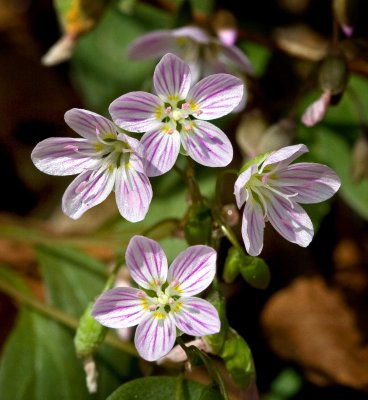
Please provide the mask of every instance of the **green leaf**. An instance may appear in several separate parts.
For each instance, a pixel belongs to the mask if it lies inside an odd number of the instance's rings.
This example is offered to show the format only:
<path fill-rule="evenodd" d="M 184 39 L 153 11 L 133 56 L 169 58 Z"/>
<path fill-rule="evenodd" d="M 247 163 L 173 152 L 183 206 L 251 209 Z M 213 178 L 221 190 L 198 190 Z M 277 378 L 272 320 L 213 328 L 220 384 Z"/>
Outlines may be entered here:
<path fill-rule="evenodd" d="M 83 368 L 76 358 L 72 341 L 72 332 L 68 329 L 30 309 L 25 307 L 21 307 L 18 315 L 16 324 L 6 343 L 2 353 L 0 368 L 0 398 L 6 400 L 28 400 L 51 399 L 55 400 L 72 399 L 85 399 L 89 398 L 85 385 Z M 20 291 L 30 295 L 30 291 L 22 280 L 10 270 L 0 269 L 0 275 Z"/>
<path fill-rule="evenodd" d="M 245 388 L 255 379 L 255 368 L 251 352 L 249 347 L 245 340 L 233 329 L 229 328 L 223 348 L 219 355 L 224 360 L 226 368 L 232 377 L 235 383 L 237 383 L 240 387 Z"/>
<path fill-rule="evenodd" d="M 311 153 L 318 161 L 326 164 L 333 168 L 341 180 L 341 187 L 338 193 L 350 206 L 353 209 L 364 218 L 368 220 L 368 180 L 363 180 L 359 183 L 353 182 L 351 178 L 351 164 L 352 160 L 350 147 L 344 139 L 336 132 L 322 125 L 315 127 L 314 142 L 310 147 Z"/>
<path fill-rule="evenodd" d="M 108 106 L 114 99 L 123 94 L 130 91 L 142 89 L 142 83 L 148 91 L 152 84 L 152 74 L 155 61 L 134 61 L 129 59 L 126 53 L 127 46 L 135 39 L 149 30 L 162 29 L 170 23 L 169 15 L 154 7 L 141 4 L 137 4 L 134 15 L 126 15 L 116 9 L 112 6 L 108 8 L 94 30 L 80 39 L 72 59 L 72 76 L 75 84 L 83 96 L 85 104 L 94 111 L 107 115 Z"/>
<path fill-rule="evenodd" d="M 215 384 L 210 384 L 204 388 L 200 397 L 199 400 L 223 400 L 224 398 L 221 393 L 218 387 L 219 386 L 213 385 Z"/>
<path fill-rule="evenodd" d="M 199 400 L 204 387 L 203 385 L 189 380 L 182 380 L 179 378 L 164 376 L 160 376 L 158 377 L 149 377 L 137 379 L 129 382 L 123 385 L 110 395 L 107 400 L 170 400 Z"/>
<path fill-rule="evenodd" d="M 102 291 L 107 275 L 105 266 L 93 258 L 75 249 L 66 247 L 42 245 L 38 247 L 37 252 L 42 274 L 45 280 L 47 291 L 48 303 L 61 309 L 67 313 L 75 316 L 80 317 L 89 302 Z"/>
<path fill-rule="evenodd" d="M 103 264 L 81 252 L 71 248 L 51 246 L 38 246 L 38 253 L 42 274 L 46 283 L 47 295 L 50 303 L 66 312 L 79 318 L 85 310 L 87 306 L 102 290 L 105 284 L 106 279 L 105 272 L 106 268 Z M 108 345 L 103 345 L 96 354 L 97 366 L 99 374 L 98 379 L 98 394 L 99 398 L 104 399 L 123 381 L 132 376 L 137 376 L 134 369 L 136 360 L 133 361 L 132 357 L 117 349 L 111 349 Z M 73 332 L 70 336 L 70 344 L 73 345 Z M 74 355 L 75 362 L 81 366 L 81 361 L 76 359 Z"/>

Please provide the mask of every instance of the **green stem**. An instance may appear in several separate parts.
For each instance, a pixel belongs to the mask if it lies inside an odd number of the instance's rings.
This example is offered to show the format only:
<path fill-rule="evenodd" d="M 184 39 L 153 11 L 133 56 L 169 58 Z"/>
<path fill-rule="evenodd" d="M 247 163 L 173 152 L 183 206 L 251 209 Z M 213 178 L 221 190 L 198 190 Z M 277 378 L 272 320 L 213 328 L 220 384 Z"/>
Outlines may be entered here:
<path fill-rule="evenodd" d="M 219 212 L 214 212 L 213 214 L 216 222 L 218 223 L 223 233 L 228 239 L 231 242 L 233 246 L 242 251 L 243 251 L 243 247 L 240 244 L 234 232 L 231 228 L 222 218 L 218 213 Z"/>
<path fill-rule="evenodd" d="M 182 338 L 180 336 L 176 338 L 178 343 L 185 352 L 189 360 L 191 359 L 193 353 L 201 359 L 207 370 L 210 377 L 218 386 L 224 399 L 225 400 L 229 400 L 224 382 L 220 372 L 217 367 L 209 356 L 205 353 L 194 346 L 187 347 Z"/>
<path fill-rule="evenodd" d="M 239 172 L 238 170 L 232 169 L 227 169 L 222 171 L 218 174 L 216 182 L 215 195 L 215 204 L 219 206 L 221 205 L 221 196 L 223 179 L 222 179 L 225 175 L 232 174 L 237 176 Z"/>
<path fill-rule="evenodd" d="M 73 317 L 54 307 L 45 304 L 30 295 L 25 294 L 19 291 L 11 285 L 0 279 L 0 291 L 6 294 L 18 303 L 28 306 L 48 317 L 74 330 L 78 329 L 79 321 L 77 318 Z M 115 336 L 110 333 L 106 337 L 105 342 L 114 347 L 134 356 L 138 356 L 135 348 L 133 344 L 129 342 L 124 342 L 120 340 Z"/>
<path fill-rule="evenodd" d="M 151 232 L 153 232 L 163 225 L 170 224 L 174 226 L 175 227 L 179 225 L 181 221 L 177 218 L 166 218 L 154 224 L 140 233 L 143 236 L 149 236 Z"/>
<path fill-rule="evenodd" d="M 188 156 L 188 161 L 186 175 L 186 179 L 188 186 L 191 199 L 193 203 L 193 204 L 198 203 L 203 203 L 203 198 L 200 192 L 200 190 L 197 182 L 195 178 L 195 174 L 194 165 L 192 159 Z"/>

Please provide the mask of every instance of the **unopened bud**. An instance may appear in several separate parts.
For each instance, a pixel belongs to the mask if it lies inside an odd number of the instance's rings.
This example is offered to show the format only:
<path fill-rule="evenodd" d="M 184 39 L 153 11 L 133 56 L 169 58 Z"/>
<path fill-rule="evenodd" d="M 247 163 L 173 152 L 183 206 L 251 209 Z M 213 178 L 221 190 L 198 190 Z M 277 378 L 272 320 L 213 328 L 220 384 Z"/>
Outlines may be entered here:
<path fill-rule="evenodd" d="M 343 31 L 347 37 L 352 36 L 354 30 L 354 26 L 357 19 L 359 15 L 359 12 L 361 8 L 361 0 L 333 0 L 333 11 L 336 19 L 339 23 Z"/>
<path fill-rule="evenodd" d="M 319 70 L 319 80 L 320 86 L 323 92 L 328 92 L 332 95 L 336 95 L 341 93 L 344 91 L 348 81 L 349 75 L 349 70 L 346 58 L 342 52 L 338 50 L 334 51 L 323 59 L 321 66 Z"/>
<path fill-rule="evenodd" d="M 107 332 L 107 328 L 99 323 L 92 317 L 91 312 L 92 307 L 93 303 L 90 303 L 87 307 L 84 313 L 80 319 L 79 326 L 77 330 L 76 334 L 74 338 L 74 343 L 76 351 L 78 357 L 85 357 L 93 354 L 103 341 L 105 337 Z"/>
<path fill-rule="evenodd" d="M 239 211 L 235 204 L 227 204 L 222 207 L 221 213 L 224 220 L 227 224 L 228 225 L 232 227 L 237 225 L 239 221 Z"/>
<path fill-rule="evenodd" d="M 157 363 L 158 365 L 168 362 L 178 363 L 187 361 L 187 356 L 185 352 L 181 346 L 180 345 L 176 345 L 168 354 L 158 360 Z M 212 351 L 209 345 L 201 338 L 198 338 L 194 340 L 187 343 L 186 342 L 186 346 L 194 346 L 198 348 L 198 349 L 208 353 Z"/>
<path fill-rule="evenodd" d="M 237 36 L 237 25 L 236 20 L 233 14 L 226 10 L 219 10 L 214 16 L 212 20 L 212 25 L 214 30 L 222 43 L 227 46 L 232 46 L 236 42 Z"/>
<path fill-rule="evenodd" d="M 302 121 L 304 125 L 310 127 L 315 125 L 323 119 L 328 109 L 331 100 L 331 96 L 329 92 L 324 92 L 319 98 L 308 107 L 302 116 Z"/>

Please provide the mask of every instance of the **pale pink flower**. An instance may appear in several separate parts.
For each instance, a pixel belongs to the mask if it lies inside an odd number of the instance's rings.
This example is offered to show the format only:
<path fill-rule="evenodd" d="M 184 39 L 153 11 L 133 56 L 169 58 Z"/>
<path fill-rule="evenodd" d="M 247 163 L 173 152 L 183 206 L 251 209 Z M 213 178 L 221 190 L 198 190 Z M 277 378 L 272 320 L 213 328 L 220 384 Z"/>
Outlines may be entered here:
<path fill-rule="evenodd" d="M 263 247 L 263 236 L 265 221 L 269 221 L 278 233 L 286 239 L 303 247 L 308 246 L 312 239 L 314 232 L 312 223 L 306 212 L 298 203 L 308 204 L 321 202 L 333 196 L 340 187 L 340 180 L 333 170 L 324 165 L 316 163 L 290 163 L 309 150 L 304 144 L 297 145 L 289 146 L 257 158 L 241 173 L 235 183 L 235 188 L 234 192 L 239 210 L 245 202 L 242 225 L 242 234 L 247 252 L 253 256 L 259 255 Z"/>
<path fill-rule="evenodd" d="M 144 168 L 144 151 L 139 141 L 119 132 L 113 123 L 104 117 L 92 112 L 81 109 L 72 109 L 65 113 L 65 122 L 82 138 L 65 138 L 59 137 L 49 138 L 37 144 L 31 155 L 32 160 L 36 167 L 47 174 L 62 176 L 79 174 L 69 186 L 64 194 L 62 201 L 62 209 L 65 214 L 74 219 L 81 217 L 87 210 L 101 203 L 114 190 L 118 208 L 122 216 L 132 223 L 143 220 L 148 210 L 152 197 L 152 188 Z"/>
<path fill-rule="evenodd" d="M 331 98 L 331 93 L 325 90 L 318 99 L 309 105 L 305 111 L 302 116 L 302 120 L 303 124 L 309 127 L 313 126 L 320 122 L 324 117 L 328 110 L 330 104 Z"/>
<path fill-rule="evenodd" d="M 229 113 L 238 105 L 242 98 L 244 90 L 244 86 L 241 80 L 229 74 L 216 74 L 208 76 L 191 87 L 191 73 L 188 65 L 178 57 L 172 54 L 166 54 L 161 60 L 156 67 L 153 78 L 154 87 L 157 95 L 141 91 L 133 92 L 125 94 L 113 101 L 109 108 L 110 113 L 116 124 L 127 131 L 145 133 L 141 140 L 147 156 L 146 172 L 148 176 L 158 176 L 170 170 L 174 165 L 179 153 L 181 145 L 187 154 L 197 162 L 203 165 L 211 167 L 222 167 L 228 165 L 233 157 L 233 150 L 232 145 L 225 133 L 207 120 L 219 118 Z"/>
<path fill-rule="evenodd" d="M 201 292 L 209 286 L 215 276 L 217 253 L 210 247 L 202 245 L 191 246 L 179 254 L 168 269 L 168 263 L 165 253 L 157 242 L 142 236 L 135 236 L 130 240 L 126 253 L 126 264 L 134 281 L 138 284 L 141 288 L 125 287 L 117 287 L 102 294 L 96 301 L 92 310 L 93 317 L 104 326 L 117 329 L 131 327 L 137 325 L 135 336 L 135 345 L 141 357 L 149 361 L 155 361 L 166 355 L 173 348 L 177 334 L 177 327 L 181 332 L 194 336 L 202 336 L 217 333 L 220 329 L 220 321 L 217 311 L 214 306 L 204 299 L 191 297 Z"/>
<path fill-rule="evenodd" d="M 249 60 L 242 51 L 231 43 L 231 39 L 235 40 L 234 33 L 224 32 L 220 40 L 207 34 L 203 29 L 193 26 L 188 26 L 172 30 L 159 30 L 148 33 L 136 39 L 130 46 L 128 50 L 128 54 L 131 58 L 136 60 L 162 57 L 167 53 L 173 53 L 180 57 L 190 66 L 193 82 L 197 81 L 202 77 L 215 73 L 235 73 L 240 72 L 248 74 L 252 74 L 252 68 Z"/>

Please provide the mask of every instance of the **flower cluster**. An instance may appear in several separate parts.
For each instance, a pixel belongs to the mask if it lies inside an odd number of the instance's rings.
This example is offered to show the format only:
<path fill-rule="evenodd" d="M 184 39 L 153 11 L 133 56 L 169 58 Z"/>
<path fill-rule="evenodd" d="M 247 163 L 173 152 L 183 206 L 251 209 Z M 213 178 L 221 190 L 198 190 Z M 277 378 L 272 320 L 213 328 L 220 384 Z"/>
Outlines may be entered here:
<path fill-rule="evenodd" d="M 115 124 L 104 117 L 86 110 L 72 109 L 65 114 L 65 122 L 82 138 L 49 138 L 38 144 L 33 151 L 31 157 L 37 168 L 46 173 L 53 175 L 70 175 L 79 174 L 67 189 L 63 197 L 62 206 L 64 213 L 72 218 L 77 219 L 86 211 L 105 200 L 114 189 L 119 212 L 130 222 L 136 222 L 144 219 L 152 198 L 152 189 L 148 177 L 160 175 L 170 170 L 173 166 L 179 154 L 181 144 L 188 155 L 202 165 L 214 167 L 226 166 L 232 160 L 233 152 L 232 146 L 226 135 L 219 128 L 206 121 L 227 115 L 238 105 L 243 96 L 243 84 L 241 80 L 228 74 L 217 74 L 206 77 L 191 88 L 191 73 L 187 64 L 175 55 L 167 53 L 156 67 L 153 78 L 154 85 L 157 95 L 144 92 L 130 92 L 113 101 L 109 109 Z M 118 130 L 117 126 L 132 132 L 146 132 L 139 141 Z"/>
<path fill-rule="evenodd" d="M 137 325 L 134 342 L 141 357 L 149 361 L 154 361 L 166 355 L 173 347 L 177 336 L 176 331 L 177 327 L 181 332 L 194 336 L 202 336 L 217 333 L 220 329 L 220 321 L 216 309 L 204 299 L 192 297 L 207 288 L 215 276 L 217 255 L 213 248 L 202 245 L 191 246 L 176 257 L 169 269 L 167 259 L 164 252 L 157 242 L 142 236 L 135 236 L 130 240 L 126 253 L 126 265 L 134 281 L 138 284 L 140 288 L 126 287 L 117 287 L 102 294 L 96 301 L 92 310 L 92 314 L 97 321 L 106 326 L 113 328 L 127 328 Z"/>
<path fill-rule="evenodd" d="M 32 160 L 38 169 L 52 175 L 78 175 L 67 188 L 62 200 L 62 208 L 65 214 L 74 219 L 81 217 L 87 210 L 102 202 L 114 190 L 119 213 L 130 222 L 142 221 L 147 214 L 152 198 L 152 188 L 149 178 L 161 175 L 172 169 L 180 152 L 190 157 L 200 164 L 209 167 L 224 167 L 233 160 L 233 146 L 224 132 L 208 121 L 219 118 L 233 111 L 246 97 L 242 80 L 227 73 L 230 63 L 245 73 L 250 71 L 249 61 L 235 46 L 222 44 L 198 28 L 187 27 L 171 31 L 154 32 L 139 39 L 130 47 L 130 55 L 136 58 L 163 55 L 156 67 L 153 76 L 154 94 L 140 91 L 124 94 L 110 104 L 109 111 L 113 122 L 101 115 L 82 109 L 71 109 L 65 115 L 65 121 L 81 138 L 49 138 L 38 144 L 32 152 Z M 155 361 L 167 355 L 173 347 L 178 333 L 199 337 L 220 332 L 220 320 L 216 308 L 204 299 L 193 297 L 207 288 L 215 277 L 217 255 L 214 249 L 205 245 L 191 246 L 177 256 L 170 268 L 163 250 L 156 241 L 140 236 L 135 236 L 130 240 L 126 253 L 127 269 L 138 287 L 116 287 L 102 294 L 96 301 L 92 310 L 92 316 L 103 325 L 117 329 L 137 326 L 134 342 L 139 354 L 148 361 Z M 307 214 L 298 203 L 316 203 L 330 198 L 339 188 L 340 180 L 330 168 L 321 164 L 309 163 L 290 163 L 308 150 L 305 145 L 293 145 L 258 157 L 247 164 L 241 171 L 235 183 L 234 193 L 239 209 L 243 207 L 242 235 L 247 252 L 254 257 L 262 251 L 265 222 L 269 221 L 285 239 L 306 247 L 313 238 L 313 225 Z M 215 73 L 198 81 L 203 66 L 212 68 Z M 130 137 L 129 132 L 144 134 L 140 140 Z M 183 57 L 186 61 L 166 51 L 175 52 Z"/>

